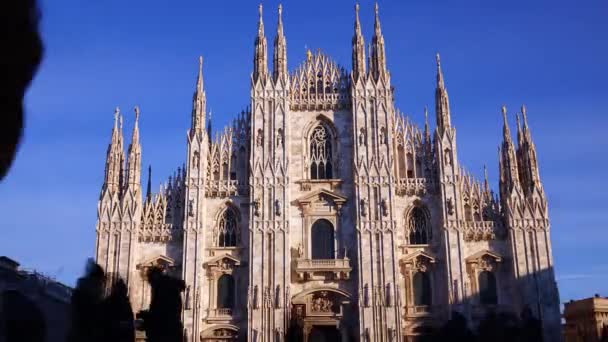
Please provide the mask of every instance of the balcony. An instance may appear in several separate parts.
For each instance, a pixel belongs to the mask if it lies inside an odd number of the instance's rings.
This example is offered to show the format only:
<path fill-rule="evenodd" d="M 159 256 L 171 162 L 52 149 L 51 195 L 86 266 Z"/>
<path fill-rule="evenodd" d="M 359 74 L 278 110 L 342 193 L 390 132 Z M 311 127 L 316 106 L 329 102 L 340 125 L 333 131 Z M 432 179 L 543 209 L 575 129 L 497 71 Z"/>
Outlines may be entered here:
<path fill-rule="evenodd" d="M 207 321 L 229 321 L 233 319 L 233 309 L 229 308 L 214 308 L 206 310 L 208 313 L 207 317 Z"/>
<path fill-rule="evenodd" d="M 429 192 L 433 192 L 435 184 L 430 180 L 426 178 L 403 178 L 395 180 L 396 193 L 400 196 L 409 196 L 416 195 L 421 196 L 426 194 Z"/>
<path fill-rule="evenodd" d="M 312 280 L 318 280 L 327 279 L 328 275 L 332 279 L 340 280 L 341 279 L 349 279 L 350 273 L 352 269 L 350 265 L 350 259 L 346 258 L 341 259 L 297 259 L 295 263 L 295 272 L 297 273 L 299 281 Z"/>

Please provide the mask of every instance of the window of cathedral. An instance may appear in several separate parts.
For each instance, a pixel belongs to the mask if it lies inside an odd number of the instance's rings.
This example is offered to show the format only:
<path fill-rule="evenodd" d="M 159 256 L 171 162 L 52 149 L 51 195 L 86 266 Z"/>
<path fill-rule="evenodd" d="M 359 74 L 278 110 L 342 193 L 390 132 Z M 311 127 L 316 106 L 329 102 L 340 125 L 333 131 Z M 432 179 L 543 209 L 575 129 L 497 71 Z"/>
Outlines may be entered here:
<path fill-rule="evenodd" d="M 309 139 L 309 145 L 310 175 L 310 179 L 333 179 L 333 173 L 332 136 L 328 129 L 324 125 L 320 124 L 313 129 Z"/>
<path fill-rule="evenodd" d="M 419 207 L 414 207 L 411 212 L 408 220 L 409 242 L 410 245 L 424 245 L 429 243 L 430 237 L 430 232 L 426 215 L 423 210 Z"/>
<path fill-rule="evenodd" d="M 414 306 L 427 306 L 431 305 L 432 301 L 431 283 L 430 278 L 428 272 L 419 271 L 414 274 L 412 282 L 413 282 Z"/>
<path fill-rule="evenodd" d="M 233 309 L 235 302 L 235 282 L 233 276 L 229 274 L 224 274 L 217 280 L 217 308 L 222 309 Z"/>
<path fill-rule="evenodd" d="M 236 214 L 231 208 L 227 208 L 221 215 L 218 222 L 217 233 L 217 247 L 236 247 L 239 233 L 238 224 Z"/>
<path fill-rule="evenodd" d="M 497 287 L 496 278 L 493 272 L 489 271 L 483 271 L 478 274 L 479 295 L 480 303 L 484 305 L 496 305 L 498 301 L 497 291 Z"/>
<path fill-rule="evenodd" d="M 324 219 L 321 219 L 314 222 L 311 231 L 311 253 L 312 259 L 335 259 L 335 251 L 334 228 L 330 222 Z"/>

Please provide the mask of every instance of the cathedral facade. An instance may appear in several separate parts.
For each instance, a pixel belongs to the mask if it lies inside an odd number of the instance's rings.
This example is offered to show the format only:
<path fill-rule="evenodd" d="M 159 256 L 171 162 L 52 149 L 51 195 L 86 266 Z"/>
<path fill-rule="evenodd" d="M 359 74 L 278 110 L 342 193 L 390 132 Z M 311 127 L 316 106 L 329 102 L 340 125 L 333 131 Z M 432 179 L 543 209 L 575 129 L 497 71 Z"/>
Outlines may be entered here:
<path fill-rule="evenodd" d="M 96 260 L 109 272 L 127 280 L 134 312 L 148 307 L 150 292 L 145 270 L 157 265 L 185 281 L 183 316 L 185 341 L 245 340 L 250 341 L 416 341 L 439 327 L 459 311 L 473 328 L 489 311 L 518 313 L 529 309 L 542 323 L 545 341 L 560 341 L 559 299 L 554 274 L 546 196 L 539 175 L 536 150 L 528 127 L 525 106 L 517 116 L 517 144 L 513 141 L 503 105 L 503 140 L 499 150 L 499 193 L 493 193 L 487 179 L 477 180 L 461 167 L 440 58 L 436 56 L 435 129 L 430 131 L 427 110 L 424 127 L 418 128 L 395 107 L 377 5 L 374 29 L 367 58 L 357 5 L 352 43 L 352 67 L 349 72 L 322 53 L 308 51 L 301 65 L 289 72 L 280 6 L 272 57 L 268 56 L 261 5 L 254 52 L 250 102 L 229 127 L 212 137 L 207 109 L 201 57 L 194 94 L 185 162 L 153 195 L 149 181 L 143 190 L 137 107 L 131 141 L 125 153 L 122 130 L 122 116 L 116 111 L 98 208 Z"/>

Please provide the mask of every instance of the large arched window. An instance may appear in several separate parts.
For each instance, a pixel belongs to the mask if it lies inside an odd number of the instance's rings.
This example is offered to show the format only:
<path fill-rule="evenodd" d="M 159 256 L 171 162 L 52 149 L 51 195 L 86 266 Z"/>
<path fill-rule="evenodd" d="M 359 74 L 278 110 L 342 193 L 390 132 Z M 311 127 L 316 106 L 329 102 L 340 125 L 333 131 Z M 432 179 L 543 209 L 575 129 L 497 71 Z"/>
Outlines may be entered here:
<path fill-rule="evenodd" d="M 310 179 L 330 179 L 333 177 L 332 152 L 332 138 L 331 134 L 327 128 L 320 124 L 313 129 L 309 139 Z"/>
<path fill-rule="evenodd" d="M 416 207 L 412 209 L 408 222 L 409 238 L 409 244 L 428 244 L 430 237 L 430 233 L 428 228 L 427 219 L 425 214 L 421 208 Z"/>
<path fill-rule="evenodd" d="M 335 259 L 334 236 L 334 232 L 333 225 L 329 221 L 322 219 L 315 221 L 312 227 L 311 232 L 312 237 L 311 241 L 312 259 Z"/>
<path fill-rule="evenodd" d="M 218 225 L 217 238 L 217 243 L 218 247 L 234 247 L 237 245 L 238 233 L 239 233 L 237 220 L 235 212 L 231 208 L 227 208 L 221 215 L 219 219 Z"/>
<path fill-rule="evenodd" d="M 497 295 L 497 291 L 496 280 L 495 276 L 492 272 L 488 271 L 483 271 L 479 273 L 478 279 L 480 303 L 486 305 L 496 305 L 498 300 Z"/>
<path fill-rule="evenodd" d="M 227 274 L 223 274 L 217 281 L 217 308 L 222 308 L 233 309 L 235 301 L 234 294 L 235 296 L 235 283 L 234 279 L 231 275 Z"/>
<path fill-rule="evenodd" d="M 432 300 L 431 285 L 430 278 L 427 272 L 416 272 L 413 277 L 413 287 L 414 301 L 414 305 L 418 306 L 431 305 Z"/>

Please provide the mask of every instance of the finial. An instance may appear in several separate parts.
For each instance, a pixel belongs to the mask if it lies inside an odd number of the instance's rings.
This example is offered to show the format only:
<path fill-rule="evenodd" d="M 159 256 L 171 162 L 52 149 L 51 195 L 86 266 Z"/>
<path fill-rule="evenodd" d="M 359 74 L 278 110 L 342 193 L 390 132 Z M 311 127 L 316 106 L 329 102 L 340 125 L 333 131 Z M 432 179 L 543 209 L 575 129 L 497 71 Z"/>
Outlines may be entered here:
<path fill-rule="evenodd" d="M 306 52 L 307 60 L 309 63 L 312 59 L 312 54 L 309 48 L 308 50 L 307 48 Z"/>
<path fill-rule="evenodd" d="M 506 122 L 506 118 L 507 110 L 506 105 L 503 104 L 501 108 L 502 113 L 505 120 Z"/>
<path fill-rule="evenodd" d="M 260 2 L 258 9 L 259 9 L 259 13 L 260 19 L 262 18 L 263 10 L 262 2 L 261 4 Z"/>
<path fill-rule="evenodd" d="M 199 56 L 199 74 L 202 73 L 203 60 L 203 56 L 201 56 L 203 55 Z"/>
<path fill-rule="evenodd" d="M 378 16 L 379 10 L 378 2 L 376 0 L 375 5 L 375 12 L 376 16 Z"/>
<path fill-rule="evenodd" d="M 115 106 L 114 117 L 116 123 L 118 121 L 118 117 L 120 113 L 120 110 L 118 106 L 116 108 Z"/>
<path fill-rule="evenodd" d="M 437 51 L 436 56 L 436 63 L 439 68 L 440 66 L 440 55 Z"/>
<path fill-rule="evenodd" d="M 360 7 L 358 2 L 356 2 L 355 6 L 355 10 L 358 17 L 359 10 L 359 6 Z"/>
<path fill-rule="evenodd" d="M 278 6 L 278 14 L 281 15 L 282 13 L 282 6 L 280 3 Z"/>
<path fill-rule="evenodd" d="M 136 106 L 134 107 L 135 115 L 135 120 L 137 124 L 139 118 L 140 112 L 140 110 L 138 106 Z"/>
<path fill-rule="evenodd" d="M 527 127 L 527 110 L 525 105 L 523 103 L 521 107 L 521 112 L 523 117 L 524 123 L 524 127 L 528 128 Z"/>

